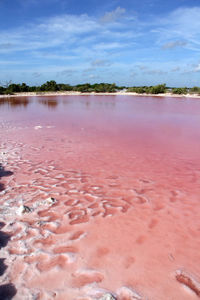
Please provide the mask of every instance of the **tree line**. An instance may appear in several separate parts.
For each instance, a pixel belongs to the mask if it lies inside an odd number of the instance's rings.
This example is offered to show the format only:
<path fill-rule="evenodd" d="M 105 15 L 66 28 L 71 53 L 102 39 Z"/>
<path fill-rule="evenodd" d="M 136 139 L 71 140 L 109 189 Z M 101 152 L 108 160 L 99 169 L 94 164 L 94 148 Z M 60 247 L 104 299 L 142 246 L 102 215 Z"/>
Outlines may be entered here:
<path fill-rule="evenodd" d="M 48 81 L 40 86 L 30 86 L 25 83 L 19 84 L 13 83 L 9 83 L 3 86 L 0 85 L 0 94 L 9 94 L 11 95 L 17 93 L 32 92 L 39 93 L 41 92 L 76 91 L 83 93 L 89 93 L 93 92 L 98 93 L 111 93 L 123 90 L 127 92 L 132 92 L 140 94 L 162 94 L 168 92 L 175 94 L 200 94 L 200 87 L 186 88 L 188 87 L 171 88 L 166 86 L 166 84 L 162 84 L 151 86 L 135 86 L 131 87 L 121 86 L 117 86 L 114 82 L 113 84 L 105 83 L 97 83 L 93 84 L 87 83 L 75 85 L 66 84 L 62 83 L 57 83 L 53 80 Z"/>
<path fill-rule="evenodd" d="M 107 83 L 98 83 L 92 84 L 88 83 L 75 85 L 73 86 L 69 84 L 60 83 L 56 83 L 56 81 L 52 80 L 48 81 L 40 86 L 29 86 L 25 83 L 20 84 L 12 83 L 9 84 L 5 86 L 0 86 L 0 94 L 13 94 L 23 92 L 47 92 L 68 91 L 77 91 L 82 93 L 87 92 L 91 92 L 102 93 L 107 92 L 109 93 L 118 91 L 124 88 L 125 87 L 120 87 L 115 84 L 115 83 L 111 84 Z"/>
<path fill-rule="evenodd" d="M 150 86 L 131 87 L 130 86 L 127 90 L 127 92 L 134 92 L 140 94 L 161 94 L 169 92 L 169 93 L 182 95 L 191 94 L 196 94 L 200 95 L 200 87 L 191 87 L 193 88 L 182 87 L 174 88 L 166 87 L 166 84 L 158 84 L 160 85 Z"/>

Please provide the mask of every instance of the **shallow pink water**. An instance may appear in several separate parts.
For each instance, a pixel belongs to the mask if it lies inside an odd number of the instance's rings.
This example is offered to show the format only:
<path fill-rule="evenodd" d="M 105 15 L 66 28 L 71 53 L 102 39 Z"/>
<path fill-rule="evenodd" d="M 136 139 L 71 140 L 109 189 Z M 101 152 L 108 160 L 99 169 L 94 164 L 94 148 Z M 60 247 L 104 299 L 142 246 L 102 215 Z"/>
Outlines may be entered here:
<path fill-rule="evenodd" d="M 13 176 L 5 176 L 0 179 L 5 188 L 1 193 L 1 221 L 5 223 L 3 231 L 13 234 L 7 246 L 3 248 L 1 257 L 5 257 L 8 268 L 2 276 L 2 282 L 7 284 L 8 278 L 15 285 L 17 292 L 13 299 L 86 299 L 98 299 L 106 292 L 111 293 L 121 300 L 135 299 L 130 291 L 134 291 L 144 299 L 156 300 L 173 299 L 197 299 L 200 295 L 200 251 L 200 196 L 199 192 L 200 184 L 200 100 L 121 96 L 60 96 L 53 97 L 12 98 L 9 103 L 0 98 L 0 117 L 1 159 L 5 169 L 13 172 Z M 19 213 L 19 207 L 23 205 L 27 205 L 33 210 L 28 213 Z M 48 197 L 54 197 L 57 202 L 53 204 L 48 202 Z M 176 275 L 180 270 L 182 275 Z"/>

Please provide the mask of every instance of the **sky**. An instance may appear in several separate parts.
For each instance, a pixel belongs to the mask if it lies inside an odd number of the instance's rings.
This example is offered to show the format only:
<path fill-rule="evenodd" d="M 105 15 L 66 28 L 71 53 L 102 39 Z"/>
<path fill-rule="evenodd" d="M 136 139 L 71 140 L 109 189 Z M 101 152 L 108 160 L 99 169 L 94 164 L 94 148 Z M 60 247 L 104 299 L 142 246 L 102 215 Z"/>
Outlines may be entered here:
<path fill-rule="evenodd" d="M 200 86 L 200 0 L 100 0 L 0 0 L 0 86 L 10 81 L 17 83 L 25 82 L 31 85 L 39 85 L 49 80 L 55 80 L 60 83 L 66 83 L 70 84 L 103 82 L 114 83 L 118 85 L 135 86 L 160 84 L 164 83 L 172 87 L 177 86 Z"/>

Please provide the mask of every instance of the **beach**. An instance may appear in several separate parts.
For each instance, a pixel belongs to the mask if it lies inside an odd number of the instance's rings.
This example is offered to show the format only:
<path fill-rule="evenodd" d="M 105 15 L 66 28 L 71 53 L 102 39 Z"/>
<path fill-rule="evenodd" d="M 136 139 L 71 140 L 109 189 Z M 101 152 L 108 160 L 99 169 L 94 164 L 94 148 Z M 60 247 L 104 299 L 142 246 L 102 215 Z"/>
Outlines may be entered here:
<path fill-rule="evenodd" d="M 147 93 L 141 94 L 130 92 L 125 92 L 121 91 L 112 93 L 97 93 L 93 92 L 89 93 L 84 93 L 72 91 L 68 91 L 62 92 L 58 91 L 60 92 L 37 92 L 15 93 L 12 95 L 0 95 L 0 98 L 20 97 L 43 96 L 78 96 L 82 95 L 89 96 L 113 96 L 117 95 L 122 96 L 130 96 L 149 97 L 160 97 L 179 98 L 200 98 L 200 95 L 198 94 L 188 94 L 184 95 L 184 94 L 181 95 L 169 93 L 155 94 L 145 94 Z"/>

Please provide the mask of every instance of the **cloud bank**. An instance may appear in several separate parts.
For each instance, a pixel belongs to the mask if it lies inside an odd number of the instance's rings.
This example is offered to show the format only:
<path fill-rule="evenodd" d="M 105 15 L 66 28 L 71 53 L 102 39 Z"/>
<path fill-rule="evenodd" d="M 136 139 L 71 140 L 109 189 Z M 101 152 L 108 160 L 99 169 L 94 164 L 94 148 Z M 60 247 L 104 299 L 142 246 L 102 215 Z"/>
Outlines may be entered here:
<path fill-rule="evenodd" d="M 42 81 L 55 78 L 59 73 L 59 78 L 64 81 L 71 79 L 71 84 L 95 80 L 117 82 L 123 84 L 133 84 L 158 83 L 160 76 L 164 76 L 168 84 L 173 83 L 176 77 L 176 84 L 180 84 L 180 76 L 177 80 L 177 72 L 181 75 L 183 84 L 187 81 L 186 70 L 191 73 L 194 85 L 197 81 L 197 74 L 200 69 L 199 51 L 200 41 L 199 31 L 200 25 L 200 7 L 181 7 L 161 17 L 151 16 L 147 19 L 143 19 L 140 15 L 134 16 L 123 7 L 119 6 L 112 10 L 104 12 L 101 17 L 87 14 L 65 14 L 33 20 L 23 26 L 0 31 L 0 52 L 1 58 L 0 62 L 1 72 L 0 79 L 11 79 L 15 81 L 22 80 L 22 74 L 26 73 L 28 81 L 33 83 L 36 78 Z M 110 73 L 115 74 L 115 78 L 110 78 Z M 134 73 L 134 81 L 130 75 Z M 36 5 L 38 1 L 34 0 Z"/>

